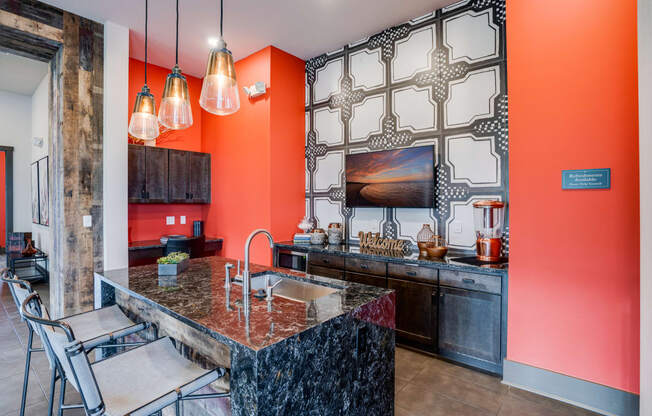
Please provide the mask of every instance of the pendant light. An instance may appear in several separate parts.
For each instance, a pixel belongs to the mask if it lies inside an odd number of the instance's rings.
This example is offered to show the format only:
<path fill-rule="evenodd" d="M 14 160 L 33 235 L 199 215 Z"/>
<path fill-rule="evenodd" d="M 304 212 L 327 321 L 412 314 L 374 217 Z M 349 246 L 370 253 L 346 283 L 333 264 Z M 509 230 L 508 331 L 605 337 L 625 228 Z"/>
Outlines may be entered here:
<path fill-rule="evenodd" d="M 220 0 L 220 37 L 215 47 L 211 49 L 208 60 L 205 76 L 203 80 L 202 89 L 200 99 L 200 105 L 204 110 L 217 115 L 228 115 L 237 112 L 240 107 L 240 102 L 233 57 L 230 51 L 226 48 L 226 44 L 223 38 L 223 0 Z"/>
<path fill-rule="evenodd" d="M 158 120 L 164 126 L 170 129 L 177 130 L 188 128 L 193 124 L 192 111 L 189 98 L 188 86 L 186 78 L 182 75 L 178 63 L 179 11 L 179 0 L 176 0 L 176 42 L 175 65 L 171 72 L 167 77 L 159 110 Z"/>
<path fill-rule="evenodd" d="M 155 140 L 159 133 L 159 129 L 158 122 L 155 111 L 155 100 L 147 85 L 147 62 L 148 26 L 148 0 L 145 0 L 145 81 L 141 91 L 137 95 L 128 129 L 130 135 L 139 139 L 147 141 Z"/>

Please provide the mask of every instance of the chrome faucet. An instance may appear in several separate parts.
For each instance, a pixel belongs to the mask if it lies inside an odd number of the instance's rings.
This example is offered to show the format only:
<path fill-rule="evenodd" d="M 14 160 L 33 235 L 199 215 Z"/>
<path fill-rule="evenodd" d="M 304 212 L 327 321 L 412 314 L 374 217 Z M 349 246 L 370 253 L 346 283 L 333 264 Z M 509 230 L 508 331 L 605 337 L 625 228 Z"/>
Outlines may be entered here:
<path fill-rule="evenodd" d="M 257 229 L 250 234 L 246 241 L 245 246 L 245 251 L 243 281 L 243 307 L 246 319 L 249 317 L 250 307 L 250 289 L 251 285 L 250 276 L 250 259 L 250 246 L 253 239 L 256 235 L 261 234 L 266 235 L 270 243 L 270 248 L 273 248 L 273 238 L 270 233 L 266 230 L 262 229 Z"/>

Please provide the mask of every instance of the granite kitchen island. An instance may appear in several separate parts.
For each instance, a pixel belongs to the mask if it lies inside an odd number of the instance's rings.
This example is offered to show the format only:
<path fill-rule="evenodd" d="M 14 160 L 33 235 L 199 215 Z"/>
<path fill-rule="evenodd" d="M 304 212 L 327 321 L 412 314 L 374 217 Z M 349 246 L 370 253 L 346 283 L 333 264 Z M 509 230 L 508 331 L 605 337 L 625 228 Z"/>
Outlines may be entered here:
<path fill-rule="evenodd" d="M 292 283 L 307 282 L 321 286 L 327 294 L 316 298 L 302 301 L 274 294 L 269 312 L 267 301 L 252 297 L 249 320 L 244 317 L 241 286 L 234 284 L 229 292 L 224 288 L 226 263 L 237 262 L 217 256 L 190 260 L 190 267 L 178 276 L 158 276 L 156 264 L 95 274 L 95 304 L 99 307 L 116 303 L 135 319 L 153 322 L 158 328 L 160 336 L 168 335 L 178 341 L 182 352 L 207 366 L 218 365 L 229 368 L 229 382 L 224 387 L 231 391 L 229 407 L 232 415 L 392 415 L 394 406 L 395 299 L 392 291 L 384 289 L 276 268 L 251 265 L 252 280 L 268 271 Z"/>

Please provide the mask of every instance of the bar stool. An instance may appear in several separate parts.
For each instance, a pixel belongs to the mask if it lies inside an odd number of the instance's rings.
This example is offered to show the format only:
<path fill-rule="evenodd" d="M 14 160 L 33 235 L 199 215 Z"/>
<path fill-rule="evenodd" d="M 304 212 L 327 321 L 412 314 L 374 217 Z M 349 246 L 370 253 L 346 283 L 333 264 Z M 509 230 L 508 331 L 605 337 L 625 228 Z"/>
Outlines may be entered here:
<path fill-rule="evenodd" d="M 122 313 L 118 306 L 112 306 L 78 314 L 63 318 L 75 331 L 85 352 L 98 348 L 138 346 L 143 344 L 142 342 L 126 343 L 116 343 L 117 340 L 123 337 L 143 330 L 150 327 L 150 323 L 135 323 Z M 58 378 L 57 374 L 63 374 L 56 370 L 58 366 L 54 354 L 46 348 L 33 348 L 34 331 L 41 335 L 33 323 L 28 321 L 28 338 L 23 387 L 21 401 L 20 416 L 24 415 L 32 352 L 45 352 L 49 361 L 51 373 L 50 383 L 49 415 L 52 414 L 54 392 L 55 384 Z M 2 269 L 0 273 L 0 279 L 8 284 L 10 291 L 19 311 L 23 301 L 34 292 L 29 282 L 19 279 L 14 276 L 10 277 L 12 273 L 7 269 Z M 44 317 L 49 318 L 47 308 L 42 308 Z M 73 405 L 63 409 L 79 407 Z M 46 345 L 44 341 L 41 336 L 42 345 Z M 65 390 L 65 381 L 62 381 L 63 386 Z"/>
<path fill-rule="evenodd" d="M 46 347 L 55 354 L 63 372 L 63 377 L 69 380 L 82 396 L 83 406 L 88 416 L 113 415 L 145 416 L 157 412 L 174 403 L 177 416 L 181 415 L 181 401 L 223 397 L 228 397 L 231 393 L 191 394 L 226 375 L 226 369 L 218 367 L 212 370 L 205 370 L 181 356 L 175 348 L 170 338 L 165 337 L 103 360 L 91 364 L 84 350 L 82 342 L 76 339 L 72 327 L 64 320 L 52 321 L 41 316 L 42 304 L 38 293 L 32 293 L 22 302 L 21 313 L 26 319 L 40 327 Z"/>

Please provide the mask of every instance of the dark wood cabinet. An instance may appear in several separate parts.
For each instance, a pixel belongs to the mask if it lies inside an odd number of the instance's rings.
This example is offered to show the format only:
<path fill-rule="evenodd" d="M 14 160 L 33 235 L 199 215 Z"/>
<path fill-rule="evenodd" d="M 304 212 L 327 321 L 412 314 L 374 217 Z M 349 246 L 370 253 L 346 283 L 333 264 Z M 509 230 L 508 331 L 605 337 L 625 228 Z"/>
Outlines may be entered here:
<path fill-rule="evenodd" d="M 387 288 L 395 290 L 396 296 L 396 332 L 398 336 L 417 343 L 426 347 L 426 349 L 432 352 L 436 346 L 437 326 L 437 287 L 432 285 L 427 284 L 396 279 L 389 277 L 387 280 Z"/>
<path fill-rule="evenodd" d="M 211 199 L 211 159 L 210 154 L 175 150 L 169 150 L 169 201 L 175 203 L 210 203 Z"/>
<path fill-rule="evenodd" d="M 377 287 L 386 288 L 387 284 L 385 276 L 372 275 L 346 271 L 345 274 L 345 280 L 347 281 L 364 284 Z"/>
<path fill-rule="evenodd" d="M 130 145 L 128 148 L 128 201 L 131 203 L 163 203 L 167 202 L 168 192 L 168 150 L 163 148 L 139 146 Z"/>
<path fill-rule="evenodd" d="M 186 203 L 189 199 L 188 182 L 189 184 L 189 152 L 176 150 L 169 150 L 169 199 L 171 203 Z"/>
<path fill-rule="evenodd" d="M 128 145 L 128 202 L 136 203 L 211 203 L 211 158 L 210 154 L 136 145 Z"/>
<path fill-rule="evenodd" d="M 307 273 L 325 277 L 333 278 L 341 280 L 345 280 L 344 271 L 332 268 L 326 267 L 317 266 L 313 264 L 309 263 L 307 269 Z"/>
<path fill-rule="evenodd" d="M 195 203 L 211 203 L 211 155 L 206 153 L 190 152 L 189 155 L 189 176 L 188 189 L 190 202 Z"/>
<path fill-rule="evenodd" d="M 145 147 L 129 145 L 128 148 L 128 203 L 137 203 L 146 201 L 146 178 L 145 169 L 146 165 L 145 158 Z"/>
<path fill-rule="evenodd" d="M 501 343 L 501 296 L 493 294 L 464 289 L 440 286 L 439 302 L 438 349 L 440 355 L 483 368 L 490 371 L 495 371 L 501 367 L 502 360 Z"/>
<path fill-rule="evenodd" d="M 437 354 L 455 361 L 496 374 L 502 374 L 502 366 L 506 346 L 507 274 L 479 273 L 437 267 L 436 263 L 429 267 L 414 263 L 389 262 L 309 251 L 307 273 L 395 290 L 396 300 L 396 342 L 433 354 Z"/>
<path fill-rule="evenodd" d="M 146 189 L 148 202 L 153 203 L 165 203 L 168 199 L 168 150 L 163 148 L 151 147 L 146 147 Z"/>

